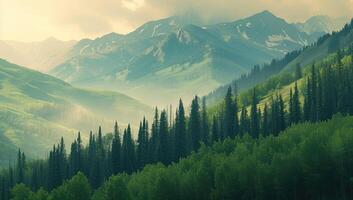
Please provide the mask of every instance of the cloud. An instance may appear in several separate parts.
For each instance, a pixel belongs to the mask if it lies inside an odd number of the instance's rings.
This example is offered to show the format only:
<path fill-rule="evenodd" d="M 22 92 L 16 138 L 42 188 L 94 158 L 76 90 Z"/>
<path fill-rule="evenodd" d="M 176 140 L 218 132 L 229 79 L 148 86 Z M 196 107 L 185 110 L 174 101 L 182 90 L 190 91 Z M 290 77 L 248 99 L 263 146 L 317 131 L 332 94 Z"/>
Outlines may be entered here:
<path fill-rule="evenodd" d="M 122 0 L 122 5 L 132 11 L 136 11 L 136 10 L 144 5 L 144 0 Z"/>
<path fill-rule="evenodd" d="M 18 0 L 0 0 L 1 4 L 0 9 L 0 39 L 33 40 L 40 40 L 46 37 L 53 36 L 62 39 L 79 39 L 85 37 L 93 38 L 112 31 L 123 33 L 131 31 L 147 21 L 161 18 L 177 14 L 191 13 L 196 14 L 206 21 L 212 23 L 237 19 L 245 17 L 264 10 L 268 10 L 281 17 L 286 19 L 291 22 L 303 21 L 313 15 L 328 15 L 333 17 L 348 16 L 352 17 L 353 9 L 353 0 L 253 0 L 103 0 Z"/>

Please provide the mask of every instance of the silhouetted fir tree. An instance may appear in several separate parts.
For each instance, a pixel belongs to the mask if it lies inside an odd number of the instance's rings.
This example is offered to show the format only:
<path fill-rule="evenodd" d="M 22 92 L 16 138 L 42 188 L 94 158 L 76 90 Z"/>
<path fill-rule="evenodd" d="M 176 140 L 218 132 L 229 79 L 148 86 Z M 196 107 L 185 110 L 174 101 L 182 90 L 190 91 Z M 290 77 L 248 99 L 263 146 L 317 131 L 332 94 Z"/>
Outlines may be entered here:
<path fill-rule="evenodd" d="M 122 155 L 121 153 L 122 159 L 122 171 L 129 173 L 131 173 L 134 171 L 135 167 L 135 145 L 133 139 L 132 139 L 130 123 L 127 128 L 127 129 L 124 130 L 123 142 L 122 149 Z"/>
<path fill-rule="evenodd" d="M 224 100 L 225 104 L 225 113 L 224 119 L 225 137 L 228 137 L 233 138 L 235 135 L 235 126 L 236 118 L 235 120 L 236 115 L 235 111 L 234 98 L 233 96 L 231 87 L 229 87 L 226 95 Z"/>
<path fill-rule="evenodd" d="M 269 116 L 267 103 L 265 103 L 263 112 L 262 125 L 261 124 L 262 132 L 263 136 L 265 137 L 269 136 L 270 131 L 269 128 Z"/>
<path fill-rule="evenodd" d="M 311 108 L 312 104 L 311 102 L 312 98 L 311 87 L 311 82 L 309 76 L 307 79 L 306 90 L 305 94 L 303 110 L 304 114 L 304 119 L 305 121 L 309 121 L 311 118 L 311 113 L 312 109 Z"/>
<path fill-rule="evenodd" d="M 271 125 L 270 132 L 275 135 L 280 131 L 280 118 L 279 114 L 280 112 L 279 99 L 277 94 L 276 100 L 272 98 L 271 103 L 271 110 L 270 121 Z"/>
<path fill-rule="evenodd" d="M 253 138 L 257 138 L 259 137 L 260 127 L 260 119 L 257 107 L 258 102 L 255 89 L 253 91 L 251 107 L 251 111 L 250 118 L 251 116 L 250 123 L 251 123 L 250 127 L 250 131 Z"/>
<path fill-rule="evenodd" d="M 167 113 L 164 109 L 161 113 L 160 117 L 159 126 L 159 132 L 157 145 L 156 149 L 158 162 L 159 161 L 163 163 L 163 164 L 167 164 L 169 163 L 171 158 L 170 154 L 169 141 L 168 119 Z"/>
<path fill-rule="evenodd" d="M 185 112 L 182 100 L 180 98 L 178 109 L 176 113 L 175 124 L 175 135 L 174 142 L 175 154 L 176 152 L 175 158 L 178 159 L 184 157 L 188 154 L 188 139 L 187 134 L 186 123 Z"/>
<path fill-rule="evenodd" d="M 190 114 L 189 127 L 189 135 L 191 138 L 191 142 L 192 150 L 196 151 L 200 146 L 201 132 L 201 121 L 199 103 L 199 99 L 196 95 L 195 97 L 192 101 Z"/>
<path fill-rule="evenodd" d="M 283 100 L 282 95 L 279 95 L 279 131 L 281 131 L 285 130 L 286 126 L 286 118 L 285 105 Z"/>
<path fill-rule="evenodd" d="M 151 130 L 151 136 L 149 144 L 149 154 L 150 162 L 156 162 L 157 160 L 157 153 L 156 149 L 158 141 L 159 136 L 159 113 L 157 108 L 156 107 L 154 117 Z"/>
<path fill-rule="evenodd" d="M 138 135 L 137 144 L 137 162 L 138 168 L 141 168 L 148 163 L 148 126 L 147 122 L 145 118 L 143 118 L 143 120 L 140 124 Z"/>
<path fill-rule="evenodd" d="M 234 132 L 235 136 L 239 135 L 239 131 L 240 127 L 239 123 L 240 123 L 238 114 L 239 112 L 238 101 L 237 86 L 235 83 L 234 90 L 234 112 L 235 116 L 234 121 L 235 119 L 234 124 Z"/>
<path fill-rule="evenodd" d="M 208 144 L 209 134 L 209 125 L 207 112 L 206 103 L 206 97 L 202 98 L 202 102 L 201 119 L 201 141 L 205 143 L 206 145 Z"/>
<path fill-rule="evenodd" d="M 321 121 L 322 120 L 324 115 L 323 110 L 323 93 L 321 77 L 320 73 L 318 73 L 317 76 L 317 101 L 316 116 L 317 114 L 316 119 L 317 121 Z"/>
<path fill-rule="evenodd" d="M 313 64 L 311 68 L 311 73 L 310 77 L 311 82 L 310 87 L 310 98 L 311 96 L 310 103 L 311 103 L 310 108 L 310 120 L 313 121 L 317 121 L 317 86 L 317 72 L 315 66 L 315 64 Z"/>
<path fill-rule="evenodd" d="M 120 172 L 121 170 L 121 140 L 120 136 L 119 127 L 117 122 L 115 122 L 114 129 L 114 134 L 112 142 L 111 158 L 112 170 L 113 174 L 116 174 Z"/>
<path fill-rule="evenodd" d="M 247 113 L 247 109 L 244 107 L 243 107 L 241 112 L 240 121 L 240 135 L 243 136 L 245 134 L 250 132 L 250 120 Z"/>
<path fill-rule="evenodd" d="M 216 117 L 217 116 L 213 116 L 212 125 L 211 140 L 213 142 L 215 142 L 219 140 L 219 132 L 218 121 Z"/>
<path fill-rule="evenodd" d="M 15 182 L 20 183 L 24 183 L 25 169 L 25 157 L 24 152 L 23 154 L 19 148 L 18 152 L 17 163 L 17 181 Z"/>
<path fill-rule="evenodd" d="M 294 120 L 294 116 L 292 115 L 294 115 L 293 108 L 294 107 L 293 104 L 293 95 L 292 88 L 290 88 L 289 101 L 289 114 L 288 123 L 291 124 L 292 124 Z"/>
<path fill-rule="evenodd" d="M 291 123 L 299 123 L 301 120 L 301 111 L 299 91 L 298 89 L 297 82 L 295 82 L 294 92 L 292 98 L 292 110 L 291 108 L 292 116 Z"/>

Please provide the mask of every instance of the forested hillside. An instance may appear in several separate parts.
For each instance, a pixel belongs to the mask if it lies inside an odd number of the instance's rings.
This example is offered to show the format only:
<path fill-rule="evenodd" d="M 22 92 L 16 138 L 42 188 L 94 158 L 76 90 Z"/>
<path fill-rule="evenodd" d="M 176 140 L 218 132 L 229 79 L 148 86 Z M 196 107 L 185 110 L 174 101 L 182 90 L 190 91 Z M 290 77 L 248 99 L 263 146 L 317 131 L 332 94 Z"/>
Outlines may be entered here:
<path fill-rule="evenodd" d="M 285 79 L 289 72 L 293 72 L 299 68 L 303 68 L 308 65 L 312 64 L 314 62 L 318 62 L 326 57 L 330 54 L 336 53 L 338 49 L 352 48 L 353 40 L 353 20 L 350 23 L 345 25 L 340 31 L 327 34 L 319 38 L 315 43 L 300 50 L 296 50 L 286 54 L 287 55 L 280 59 L 273 59 L 270 63 L 266 63 L 262 65 L 255 65 L 249 73 L 243 74 L 240 78 L 233 81 L 229 84 L 227 84 L 216 89 L 206 96 L 209 104 L 213 104 L 219 102 L 226 92 L 229 86 L 236 87 L 240 93 L 241 92 L 245 91 L 270 78 L 279 74 L 285 74 L 280 78 Z M 291 81 L 290 79 L 287 83 Z"/>
<path fill-rule="evenodd" d="M 239 103 L 240 99 L 244 94 L 236 95 L 230 87 L 222 103 L 215 108 L 207 108 L 205 99 L 194 98 L 191 105 L 190 114 L 187 116 L 181 99 L 174 121 L 170 119 L 165 110 L 159 112 L 156 108 L 155 117 L 150 127 L 146 119 L 141 120 L 137 141 L 132 138 L 132 131 L 130 126 L 123 130 L 122 139 L 117 123 L 112 135 L 103 136 L 100 126 L 97 134 L 90 134 L 89 146 L 83 146 L 80 134 L 72 144 L 70 152 L 66 155 L 64 140 L 53 147 L 48 159 L 37 161 L 26 161 L 25 154 L 19 151 L 17 165 L 2 172 L 1 197 L 6 200 L 11 195 L 8 189 L 16 186 L 12 190 L 13 197 L 32 195 L 34 199 L 48 195 L 50 199 L 69 199 L 83 197 L 87 199 L 109 199 L 115 195 L 128 199 L 164 199 L 168 198 L 183 199 L 191 197 L 203 199 L 230 199 L 237 197 L 241 199 L 274 198 L 283 199 L 352 198 L 350 181 L 352 173 L 349 155 L 352 138 L 352 117 L 341 117 L 353 114 L 352 92 L 353 84 L 353 76 L 352 49 L 343 49 L 321 62 L 309 66 L 301 73 L 293 72 L 293 77 L 298 77 L 274 94 L 269 89 L 266 95 L 273 95 L 268 102 L 262 95 L 258 87 L 252 90 L 248 107 Z M 284 88 L 289 90 L 289 97 L 282 96 Z M 340 113 L 335 119 L 330 120 L 336 113 Z M 33 194 L 30 190 L 36 191 L 40 188 L 44 188 Z M 119 175 L 111 177 L 114 173 Z"/>
<path fill-rule="evenodd" d="M 247 135 L 215 143 L 210 147 L 202 147 L 198 152 L 167 167 L 161 164 L 149 165 L 139 172 L 131 175 L 121 174 L 110 177 L 98 190 L 94 190 L 83 173 L 79 173 L 59 187 L 49 193 L 42 189 L 33 192 L 23 184 L 16 185 L 11 192 L 15 199 L 58 199 L 62 200 L 77 199 L 91 199 L 95 200 L 102 199 L 235 199 L 316 199 L 320 198 L 331 199 L 349 199 L 353 198 L 351 191 L 352 187 L 351 182 L 353 175 L 352 167 L 353 135 L 353 117 L 336 116 L 333 120 L 316 124 L 306 123 L 293 126 L 278 136 L 262 137 L 255 139 Z"/>

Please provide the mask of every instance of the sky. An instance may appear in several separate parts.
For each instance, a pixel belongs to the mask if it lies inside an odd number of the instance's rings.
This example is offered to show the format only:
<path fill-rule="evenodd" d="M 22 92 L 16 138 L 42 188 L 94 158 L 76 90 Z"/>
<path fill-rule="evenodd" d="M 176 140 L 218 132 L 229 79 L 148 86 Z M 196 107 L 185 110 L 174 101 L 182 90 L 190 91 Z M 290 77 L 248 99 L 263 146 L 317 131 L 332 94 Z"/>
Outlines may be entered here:
<path fill-rule="evenodd" d="M 84 38 L 95 38 L 110 32 L 127 33 L 133 30 L 147 21 L 154 20 L 174 15 L 188 13 L 196 14 L 209 23 L 213 23 L 234 20 L 246 17 L 264 10 L 268 10 L 276 15 L 285 19 L 290 22 L 301 22 L 314 15 L 327 15 L 333 17 L 351 17 L 353 12 L 353 0 L 0 0 L 0 40 L 14 40 L 27 42 L 44 40 L 49 37 L 54 37 L 63 40 L 78 40 Z"/>

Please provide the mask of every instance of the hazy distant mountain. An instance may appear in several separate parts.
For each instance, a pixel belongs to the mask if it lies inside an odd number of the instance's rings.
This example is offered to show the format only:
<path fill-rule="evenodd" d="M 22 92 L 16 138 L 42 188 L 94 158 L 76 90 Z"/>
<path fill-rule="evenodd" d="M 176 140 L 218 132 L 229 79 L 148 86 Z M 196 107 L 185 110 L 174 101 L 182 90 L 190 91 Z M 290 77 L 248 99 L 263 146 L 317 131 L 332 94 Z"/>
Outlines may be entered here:
<path fill-rule="evenodd" d="M 172 17 L 147 23 L 126 35 L 112 33 L 93 40 L 82 40 L 75 45 L 70 52 L 70 59 L 54 68 L 50 73 L 57 77 L 77 85 L 95 87 L 118 90 L 143 100 L 150 104 L 164 104 L 176 100 L 180 97 L 187 100 L 195 94 L 205 94 L 216 87 L 229 81 L 249 71 L 254 64 L 262 63 L 281 56 L 290 51 L 300 48 L 313 42 L 319 34 L 311 34 L 300 32 L 294 24 L 290 24 L 267 11 L 265 11 L 253 16 L 232 22 L 209 25 L 201 25 L 197 21 L 193 22 L 182 17 Z"/>
<path fill-rule="evenodd" d="M 349 19 L 345 17 L 337 18 L 332 18 L 328 16 L 313 16 L 303 23 L 296 23 L 295 25 L 302 31 L 310 34 L 312 33 L 319 32 L 323 32 L 330 33 L 333 31 L 337 31 L 343 27 L 343 25 L 349 21 Z"/>
<path fill-rule="evenodd" d="M 39 42 L 29 42 L 7 41 L 0 41 L 0 57 L 8 60 L 12 62 L 17 64 L 26 66 L 33 69 L 45 72 L 50 70 L 55 66 L 63 62 L 68 59 L 67 54 L 76 41 L 61 41 L 54 38 L 50 38 Z"/>
<path fill-rule="evenodd" d="M 54 143 L 58 142 L 62 135 L 66 141 L 72 141 L 77 135 L 77 131 L 81 131 L 83 138 L 87 139 L 90 130 L 96 131 L 99 125 L 103 126 L 107 132 L 112 130 L 115 120 L 117 120 L 122 128 L 131 122 L 133 126 L 137 126 L 140 119 L 147 114 L 147 116 L 153 112 L 151 108 L 134 99 L 122 94 L 115 92 L 89 90 L 76 88 L 65 82 L 58 79 L 8 62 L 4 60 L 0 59 L 0 165 L 8 165 L 9 155 L 13 155 L 13 160 L 19 147 L 25 151 L 30 157 L 44 157 L 44 153 L 48 151 Z"/>

